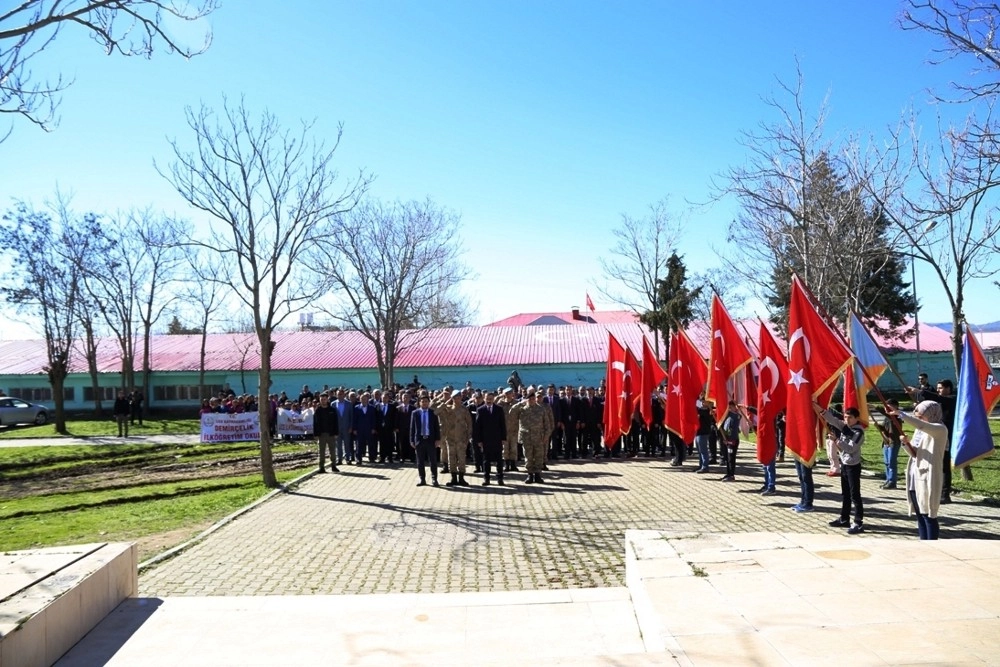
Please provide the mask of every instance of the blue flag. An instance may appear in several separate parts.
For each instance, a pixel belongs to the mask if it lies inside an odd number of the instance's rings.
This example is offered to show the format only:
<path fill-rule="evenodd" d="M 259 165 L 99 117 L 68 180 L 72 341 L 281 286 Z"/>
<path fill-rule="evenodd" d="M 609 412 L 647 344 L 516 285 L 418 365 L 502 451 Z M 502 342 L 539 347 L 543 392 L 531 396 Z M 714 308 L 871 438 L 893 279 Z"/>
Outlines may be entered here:
<path fill-rule="evenodd" d="M 960 468 L 993 453 L 994 446 L 984 401 L 984 383 L 988 380 L 982 376 L 976 362 L 976 356 L 970 338 L 972 334 L 967 328 L 964 335 L 962 365 L 958 382 L 952 454 L 954 468 Z"/>

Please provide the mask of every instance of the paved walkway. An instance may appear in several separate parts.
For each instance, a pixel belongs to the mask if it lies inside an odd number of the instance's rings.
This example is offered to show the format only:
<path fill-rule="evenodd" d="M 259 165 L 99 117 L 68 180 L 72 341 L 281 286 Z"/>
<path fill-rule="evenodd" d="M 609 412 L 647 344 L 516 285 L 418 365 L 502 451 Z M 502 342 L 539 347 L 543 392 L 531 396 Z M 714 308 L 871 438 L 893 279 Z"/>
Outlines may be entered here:
<path fill-rule="evenodd" d="M 826 525 L 839 511 L 839 479 L 817 475 L 816 513 L 797 515 L 788 509 L 798 501 L 798 486 L 791 464 L 779 464 L 779 494 L 771 497 L 759 497 L 759 465 L 738 469 L 737 483 L 720 482 L 721 473 L 694 475 L 692 466 L 672 469 L 664 459 L 636 459 L 624 461 L 558 462 L 542 486 L 523 484 L 523 473 L 508 475 L 506 487 L 481 487 L 479 476 L 471 475 L 472 488 L 416 487 L 417 475 L 412 466 L 341 466 L 342 474 L 317 475 L 249 511 L 172 558 L 140 573 L 141 596 L 306 595 L 369 593 L 433 593 L 518 591 L 624 586 L 624 534 L 627 529 L 704 533 L 754 532 L 836 534 L 844 532 Z M 903 490 L 880 491 L 878 479 L 864 479 L 867 536 L 916 539 L 916 523 L 907 516 Z M 941 508 L 942 538 L 1000 539 L 1000 508 L 961 499 Z"/>

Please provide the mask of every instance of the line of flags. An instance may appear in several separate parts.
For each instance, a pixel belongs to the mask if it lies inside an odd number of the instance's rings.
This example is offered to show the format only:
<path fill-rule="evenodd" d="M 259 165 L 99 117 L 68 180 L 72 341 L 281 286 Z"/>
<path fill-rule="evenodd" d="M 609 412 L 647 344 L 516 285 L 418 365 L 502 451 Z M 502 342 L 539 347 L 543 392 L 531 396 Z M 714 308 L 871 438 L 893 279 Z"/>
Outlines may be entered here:
<path fill-rule="evenodd" d="M 847 340 L 830 322 L 804 283 L 795 275 L 792 280 L 787 343 L 781 344 L 761 320 L 756 353 L 751 352 L 749 336 L 741 336 L 719 296 L 713 294 L 708 364 L 683 330 L 670 335 L 667 369 L 663 369 L 644 336 L 641 365 L 633 354 L 610 333 L 607 373 L 607 396 L 604 409 L 605 442 L 612 442 L 630 430 L 633 412 L 638 408 L 647 427 L 652 423 L 652 395 L 665 380 L 665 427 L 687 443 L 692 442 L 698 427 L 697 400 L 703 395 L 720 407 L 719 414 L 724 416 L 729 399 L 757 407 L 757 460 L 765 464 L 774 459 L 777 448 L 776 417 L 784 410 L 786 426 L 786 450 L 806 465 L 814 464 L 823 429 L 813 408 L 814 401 L 828 408 L 833 392 L 844 378 L 844 408 L 857 407 L 864 425 L 869 423 L 867 396 L 890 365 L 867 329 L 854 312 L 849 316 Z M 962 367 L 959 374 L 952 452 L 956 469 L 992 453 L 994 447 L 987 416 L 1000 399 L 1000 386 L 980 346 L 966 326 Z"/>

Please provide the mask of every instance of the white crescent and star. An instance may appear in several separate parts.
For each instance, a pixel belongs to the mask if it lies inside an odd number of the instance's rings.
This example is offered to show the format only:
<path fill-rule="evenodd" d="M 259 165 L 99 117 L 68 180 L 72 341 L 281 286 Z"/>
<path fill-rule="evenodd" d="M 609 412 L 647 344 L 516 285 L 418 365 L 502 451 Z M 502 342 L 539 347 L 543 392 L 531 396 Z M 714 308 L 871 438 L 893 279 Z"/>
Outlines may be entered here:
<path fill-rule="evenodd" d="M 763 376 L 763 370 L 766 369 L 769 371 L 771 386 L 762 393 L 762 399 L 764 404 L 770 402 L 770 397 L 778 385 L 779 376 L 779 370 L 773 358 L 769 356 L 765 356 L 761 363 L 761 379 Z"/>

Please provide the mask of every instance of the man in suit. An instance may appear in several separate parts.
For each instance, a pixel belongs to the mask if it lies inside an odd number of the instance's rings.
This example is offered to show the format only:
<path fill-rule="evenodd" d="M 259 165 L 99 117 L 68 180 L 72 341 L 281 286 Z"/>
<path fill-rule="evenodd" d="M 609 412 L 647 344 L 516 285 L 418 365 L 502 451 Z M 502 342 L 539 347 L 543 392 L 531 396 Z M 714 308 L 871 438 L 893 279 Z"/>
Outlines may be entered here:
<path fill-rule="evenodd" d="M 401 394 L 395 409 L 397 429 L 396 437 L 397 447 L 397 453 L 399 461 L 412 460 L 413 454 L 409 436 L 411 417 L 416 407 L 411 403 L 411 396 L 409 392 L 404 390 Z"/>
<path fill-rule="evenodd" d="M 441 435 L 439 418 L 430 407 L 430 398 L 425 395 L 420 398 L 419 409 L 412 411 L 409 429 L 410 447 L 415 450 L 420 481 L 416 486 L 426 486 L 426 467 L 429 465 L 431 471 L 433 486 L 439 486 L 437 475 L 437 449 L 440 445 Z"/>
<path fill-rule="evenodd" d="M 564 443 L 566 458 L 572 459 L 577 457 L 577 449 L 578 437 L 582 424 L 582 405 L 580 397 L 576 395 L 576 390 L 571 386 L 567 385 L 561 401 L 561 411 L 564 423 Z"/>
<path fill-rule="evenodd" d="M 344 390 L 337 390 L 337 399 L 333 405 L 337 413 L 338 434 L 337 443 L 337 465 L 342 464 L 346 450 L 349 462 L 354 460 L 354 454 L 352 440 L 354 404 L 347 398 Z"/>
<path fill-rule="evenodd" d="M 547 394 L 542 401 L 551 408 L 555 427 L 550 437 L 550 445 L 547 459 L 551 460 L 558 459 L 562 449 L 563 431 L 565 426 L 561 402 L 558 395 L 554 384 L 549 384 L 547 388 Z"/>
<path fill-rule="evenodd" d="M 371 402 L 371 395 L 366 392 L 361 395 L 359 404 L 354 409 L 354 433 L 356 444 L 357 465 L 361 464 L 363 455 L 367 452 L 370 463 L 376 461 L 378 409 Z"/>
<path fill-rule="evenodd" d="M 485 396 L 485 404 L 478 408 L 475 426 L 475 441 L 482 454 L 483 460 L 484 486 L 488 486 L 490 482 L 490 468 L 492 463 L 496 463 L 496 476 L 498 485 L 504 485 L 503 476 L 503 446 L 507 439 L 506 424 L 506 416 L 502 406 L 495 404 L 495 393 L 487 392 Z"/>
<path fill-rule="evenodd" d="M 379 463 L 393 463 L 393 452 L 395 445 L 398 419 L 396 413 L 396 406 L 392 401 L 391 393 L 387 391 L 381 394 L 381 401 L 377 406 L 377 423 L 376 428 L 378 435 Z"/>

